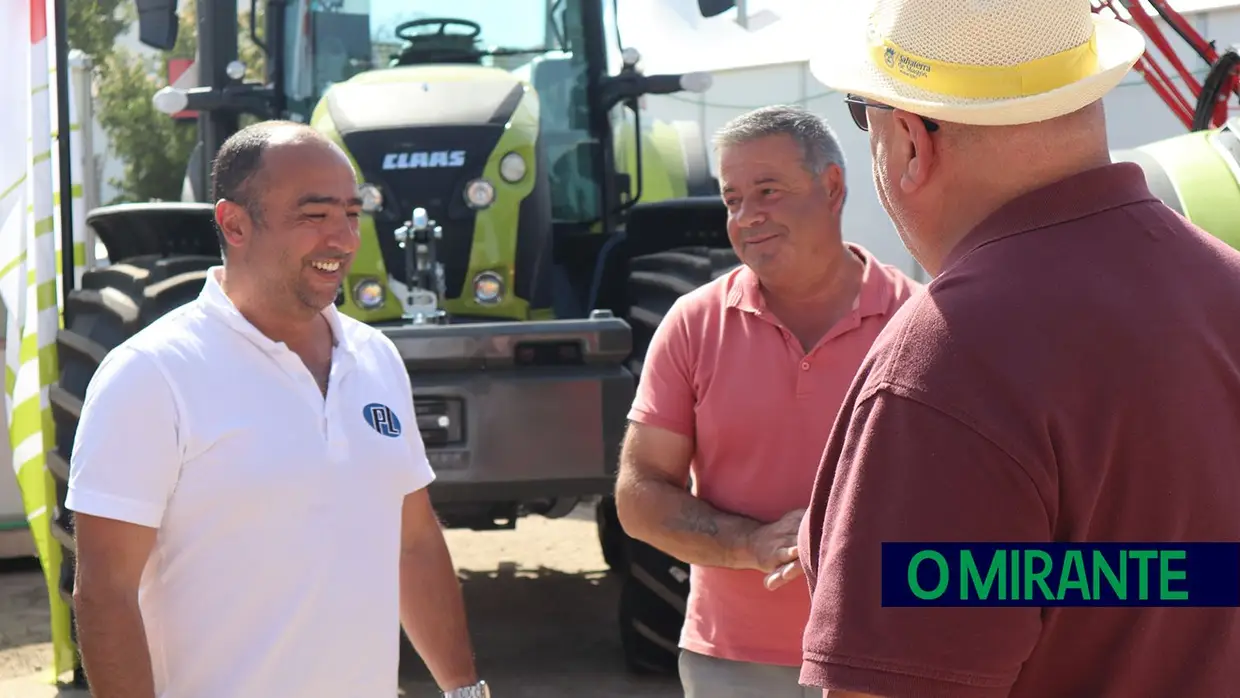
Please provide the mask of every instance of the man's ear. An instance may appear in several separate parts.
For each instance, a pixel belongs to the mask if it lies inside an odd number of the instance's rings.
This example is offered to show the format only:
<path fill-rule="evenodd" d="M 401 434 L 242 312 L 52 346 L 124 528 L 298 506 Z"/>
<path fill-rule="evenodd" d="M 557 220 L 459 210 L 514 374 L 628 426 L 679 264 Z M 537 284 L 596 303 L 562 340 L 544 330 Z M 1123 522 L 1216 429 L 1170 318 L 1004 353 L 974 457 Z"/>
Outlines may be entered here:
<path fill-rule="evenodd" d="M 841 213 L 846 195 L 846 184 L 842 170 L 837 164 L 829 164 L 819 176 L 819 182 L 827 194 L 832 212 L 837 215 Z"/>
<path fill-rule="evenodd" d="M 231 247 L 243 246 L 252 234 L 252 222 L 244 207 L 232 201 L 221 199 L 215 205 L 214 213 L 216 222 L 224 237 Z"/>
<path fill-rule="evenodd" d="M 935 144 L 931 138 L 921 117 L 898 109 L 893 111 L 893 129 L 903 161 L 902 173 L 900 179 L 900 187 L 906 193 L 913 193 L 927 184 L 936 164 L 937 153 L 935 149 Z"/>

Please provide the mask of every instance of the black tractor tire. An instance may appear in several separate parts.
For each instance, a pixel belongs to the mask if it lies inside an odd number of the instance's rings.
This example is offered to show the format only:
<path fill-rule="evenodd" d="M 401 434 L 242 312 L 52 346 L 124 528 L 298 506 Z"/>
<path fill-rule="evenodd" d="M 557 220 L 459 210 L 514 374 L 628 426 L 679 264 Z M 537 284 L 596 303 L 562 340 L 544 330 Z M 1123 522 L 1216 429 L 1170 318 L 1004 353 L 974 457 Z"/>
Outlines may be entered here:
<path fill-rule="evenodd" d="M 684 621 L 686 604 L 690 586 L 688 565 L 641 541 L 632 540 L 629 548 L 630 568 L 621 583 L 619 610 L 621 638 L 627 670 L 636 675 L 674 675 L 678 674 L 679 640 Z"/>
<path fill-rule="evenodd" d="M 619 620 L 626 665 L 631 672 L 638 674 L 676 675 L 678 663 L 678 647 L 689 589 L 689 565 L 625 534 L 617 518 L 615 526 L 606 530 L 600 525 L 600 536 L 613 537 L 612 541 L 603 543 L 604 550 L 622 548 L 627 566 L 622 574 Z M 633 353 L 629 363 L 629 370 L 640 379 L 643 361 L 655 330 L 678 298 L 726 274 L 741 263 L 732 248 L 686 247 L 637 257 L 631 260 L 627 290 L 630 307 L 627 320 L 633 329 Z"/>
<path fill-rule="evenodd" d="M 627 298 L 630 304 L 627 320 L 633 329 L 633 352 L 629 368 L 639 379 L 643 361 L 655 330 L 678 298 L 729 272 L 741 263 L 732 248 L 686 247 L 632 258 L 629 263 L 630 272 L 627 287 Z"/>
<path fill-rule="evenodd" d="M 80 285 L 69 294 L 64 309 L 64 328 L 57 335 L 58 381 L 49 388 L 49 400 L 55 427 L 55 447 L 47 454 L 48 466 L 55 479 L 56 503 L 52 524 L 53 535 L 60 544 L 63 553 L 59 590 L 70 606 L 70 627 L 76 644 L 76 623 L 71 609 L 74 580 L 74 530 L 72 513 L 65 508 L 70 459 L 87 387 L 106 354 L 127 339 L 170 311 L 196 298 L 204 286 L 208 267 L 220 264 L 220 258 L 201 256 L 143 256 L 84 272 Z M 79 660 L 73 679 L 75 685 L 86 688 L 86 679 Z"/>
<path fill-rule="evenodd" d="M 626 574 L 628 567 L 626 537 L 618 517 L 615 499 L 613 495 L 606 495 L 601 498 L 595 509 L 595 516 L 600 546 L 604 560 L 610 571 L 622 575 Z"/>

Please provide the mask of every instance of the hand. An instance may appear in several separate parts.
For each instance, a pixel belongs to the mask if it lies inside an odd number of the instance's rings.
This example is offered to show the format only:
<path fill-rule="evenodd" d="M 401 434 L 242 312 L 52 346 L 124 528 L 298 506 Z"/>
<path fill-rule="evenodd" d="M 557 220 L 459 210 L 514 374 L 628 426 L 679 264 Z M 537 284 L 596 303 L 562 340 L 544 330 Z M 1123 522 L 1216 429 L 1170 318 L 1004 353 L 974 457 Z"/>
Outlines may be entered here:
<path fill-rule="evenodd" d="M 803 575 L 803 568 L 798 558 L 781 566 L 769 574 L 764 579 L 764 585 L 767 590 L 774 590 Z"/>
<path fill-rule="evenodd" d="M 806 509 L 798 509 L 789 512 L 774 522 L 763 525 L 751 532 L 748 538 L 748 548 L 757 569 L 764 572 L 770 573 L 783 566 L 798 560 L 798 553 L 796 543 L 799 528 Z"/>

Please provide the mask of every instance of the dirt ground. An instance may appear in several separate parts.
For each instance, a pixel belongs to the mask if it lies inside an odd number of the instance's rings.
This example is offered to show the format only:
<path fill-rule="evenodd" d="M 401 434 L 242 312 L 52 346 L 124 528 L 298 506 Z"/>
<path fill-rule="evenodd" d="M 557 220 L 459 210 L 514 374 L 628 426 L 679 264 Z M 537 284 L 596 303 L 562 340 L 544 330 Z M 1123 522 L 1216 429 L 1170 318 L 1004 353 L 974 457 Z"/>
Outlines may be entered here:
<path fill-rule="evenodd" d="M 615 608 L 619 588 L 603 562 L 590 506 L 581 506 L 567 518 L 552 520 L 533 517 L 522 520 L 515 531 L 480 532 L 448 531 L 448 540 L 463 581 L 480 671 L 492 686 L 495 698 L 523 698 L 590 695 L 596 698 L 670 698 L 683 695 L 675 679 L 628 676 L 623 665 Z M 32 565 L 0 566 L 0 698 L 85 698 L 83 692 L 58 691 L 37 678 L 51 662 L 45 587 L 40 573 Z M 440 695 L 426 673 L 402 682 L 403 695 L 412 697 Z"/>

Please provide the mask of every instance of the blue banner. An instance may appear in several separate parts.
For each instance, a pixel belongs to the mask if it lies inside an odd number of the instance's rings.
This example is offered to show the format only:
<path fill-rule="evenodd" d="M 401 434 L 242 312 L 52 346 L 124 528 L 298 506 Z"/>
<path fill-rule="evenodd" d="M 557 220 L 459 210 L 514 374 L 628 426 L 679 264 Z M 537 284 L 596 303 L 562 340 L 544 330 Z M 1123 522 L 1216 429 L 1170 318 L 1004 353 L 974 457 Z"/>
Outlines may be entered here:
<path fill-rule="evenodd" d="M 1086 544 L 954 543 L 882 543 L 882 606 L 887 607 L 942 606 L 1137 606 L 1240 607 L 1240 543 L 1133 543 Z"/>

